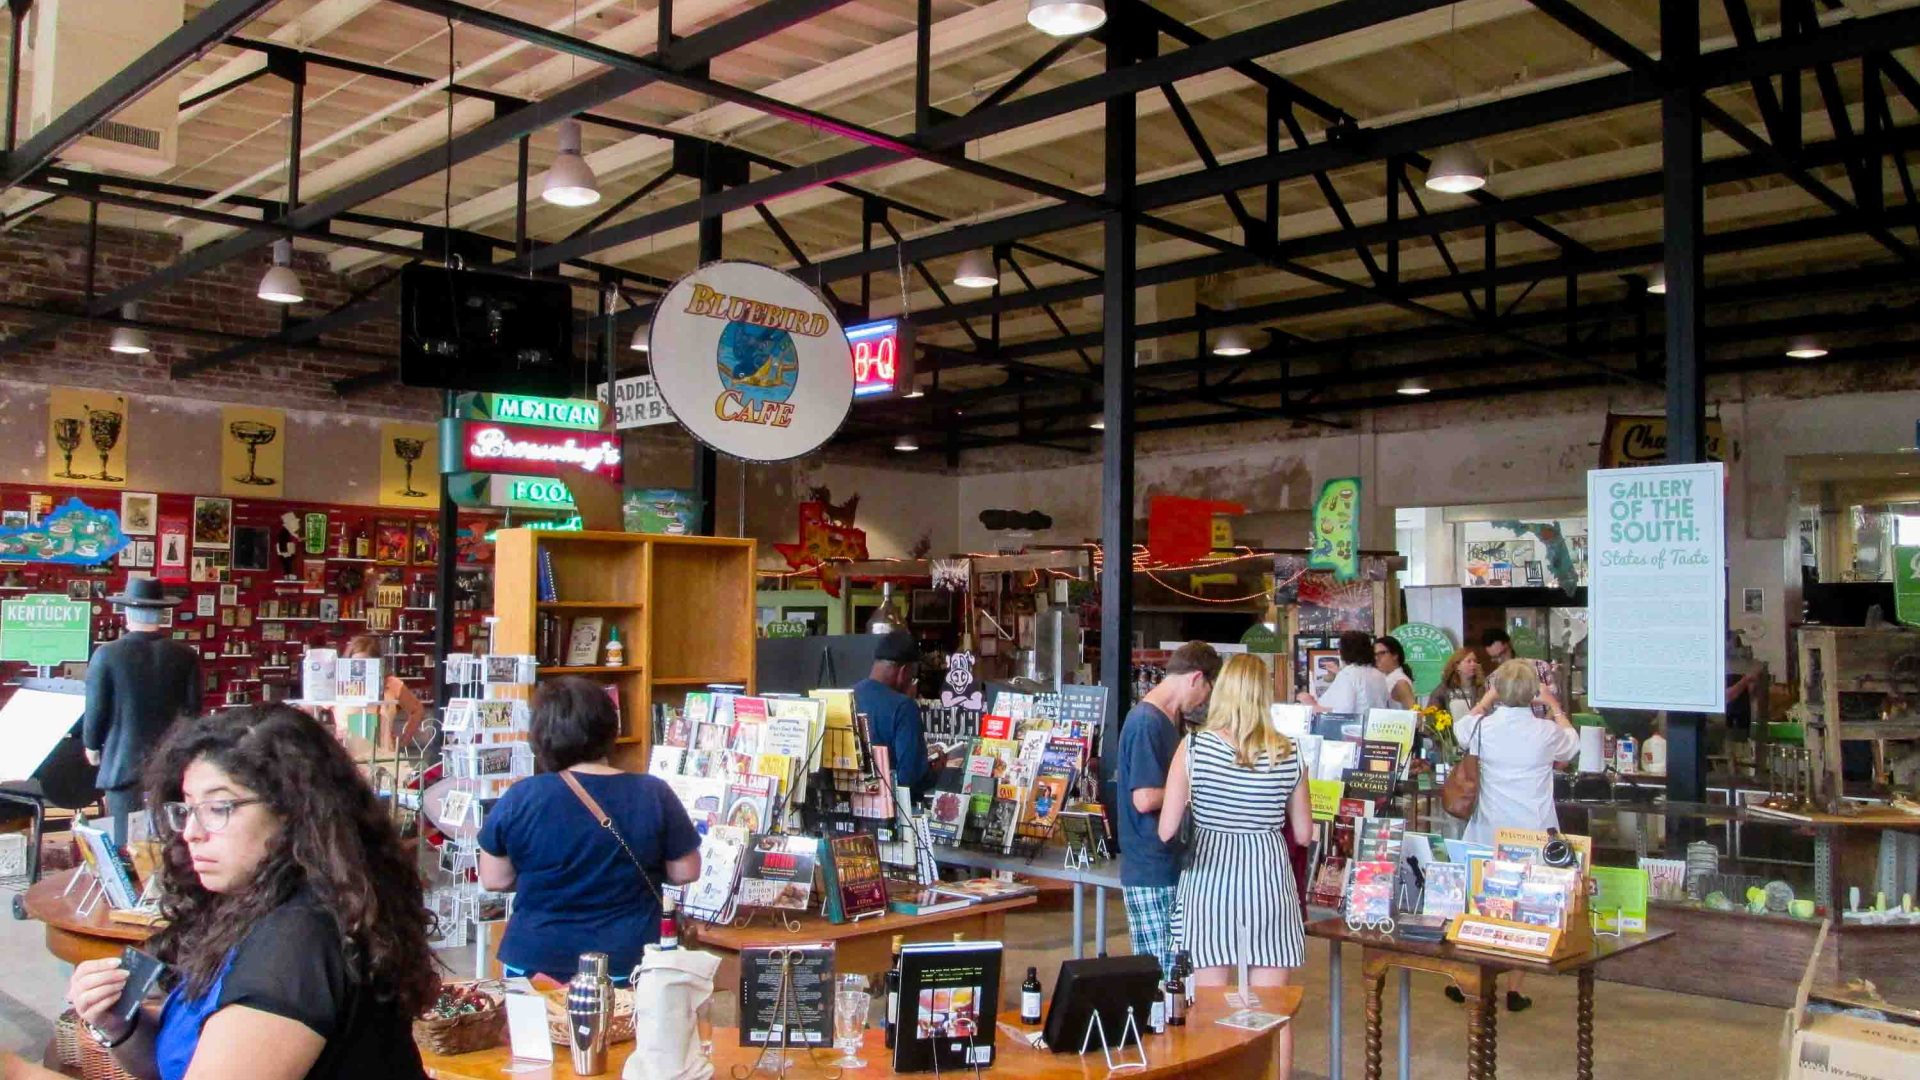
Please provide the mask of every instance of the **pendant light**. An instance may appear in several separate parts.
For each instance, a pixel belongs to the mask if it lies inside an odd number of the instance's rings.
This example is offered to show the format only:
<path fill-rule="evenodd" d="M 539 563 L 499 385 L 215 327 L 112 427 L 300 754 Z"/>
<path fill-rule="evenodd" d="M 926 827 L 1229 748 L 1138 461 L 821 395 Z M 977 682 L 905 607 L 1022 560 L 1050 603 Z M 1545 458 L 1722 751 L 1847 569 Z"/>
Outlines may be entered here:
<path fill-rule="evenodd" d="M 893 448 L 896 452 L 917 452 L 919 448 L 916 436 L 909 434 L 898 436 Z"/>
<path fill-rule="evenodd" d="M 1822 347 L 1810 338 L 1800 338 L 1794 340 L 1786 351 L 1785 355 L 1791 358 L 1800 359 L 1816 359 L 1828 355 L 1828 350 Z"/>
<path fill-rule="evenodd" d="M 978 289 L 991 288 L 998 284 L 998 273 L 991 256 L 986 251 L 974 250 L 962 255 L 952 283 L 960 287 Z"/>
<path fill-rule="evenodd" d="M 542 198 L 549 203 L 566 207 L 582 207 L 597 203 L 601 198 L 594 173 L 581 154 L 581 127 L 577 120 L 569 119 L 560 123 L 558 130 L 558 150 L 543 183 Z"/>
<path fill-rule="evenodd" d="M 643 324 L 635 329 L 631 337 L 629 347 L 631 351 L 646 353 L 650 350 L 649 337 L 650 325 Z"/>
<path fill-rule="evenodd" d="M 274 241 L 272 248 L 272 264 L 260 281 L 257 292 L 258 299 L 283 304 L 296 304 L 304 301 L 303 288 L 297 273 L 292 269 L 292 243 L 288 238 Z"/>
<path fill-rule="evenodd" d="M 1029 24 L 1044 33 L 1056 37 L 1066 37 L 1088 33 L 1102 26 L 1107 20 L 1106 6 L 1102 0 L 1029 0 L 1027 18 Z"/>
<path fill-rule="evenodd" d="M 893 605 L 893 583 L 885 580 L 882 584 L 882 596 L 866 627 L 868 634 L 883 635 L 906 629 Z"/>
<path fill-rule="evenodd" d="M 1409 396 L 1419 396 L 1428 394 L 1430 389 L 1423 380 L 1409 379 L 1400 383 L 1396 390 L 1398 394 Z"/>
<path fill-rule="evenodd" d="M 1227 357 L 1235 357 L 1249 355 L 1252 349 L 1245 332 L 1238 328 L 1227 328 L 1219 334 L 1210 350 L 1213 355 Z"/>
<path fill-rule="evenodd" d="M 114 328 L 110 337 L 109 350 L 115 353 L 131 355 L 143 355 L 152 351 L 145 331 L 139 327 L 122 325 Z M 130 321 L 138 319 L 138 309 L 137 304 L 128 303 L 121 308 L 121 318 Z"/>
<path fill-rule="evenodd" d="M 1459 144 L 1441 149 L 1432 158 L 1424 183 L 1427 188 L 1444 193 L 1463 194 L 1478 190 L 1487 185 L 1487 170 L 1485 164 L 1469 145 Z"/>
<path fill-rule="evenodd" d="M 1106 425 L 1103 416 L 1098 416 L 1089 423 L 1090 429 L 1098 431 L 1105 431 Z"/>
<path fill-rule="evenodd" d="M 1667 292 L 1667 288 L 1664 267 L 1657 267 L 1652 270 L 1647 279 L 1646 292 L 1650 294 L 1663 295 Z"/>

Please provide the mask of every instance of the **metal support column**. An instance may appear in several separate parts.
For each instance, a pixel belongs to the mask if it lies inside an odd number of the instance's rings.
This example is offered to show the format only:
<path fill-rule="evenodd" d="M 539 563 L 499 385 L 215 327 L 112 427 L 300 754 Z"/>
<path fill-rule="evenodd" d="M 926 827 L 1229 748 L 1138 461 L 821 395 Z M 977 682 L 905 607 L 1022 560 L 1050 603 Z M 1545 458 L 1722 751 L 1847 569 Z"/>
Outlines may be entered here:
<path fill-rule="evenodd" d="M 11 28 L 4 126 L 4 150 L 10 154 L 16 147 L 18 102 L 20 84 L 24 25 L 33 0 L 8 0 Z"/>
<path fill-rule="evenodd" d="M 1103 298 L 1101 532 L 1104 562 L 1100 580 L 1101 611 L 1100 682 L 1108 689 L 1107 750 L 1102 753 L 1103 781 L 1112 782 L 1122 721 L 1131 706 L 1132 586 L 1131 570 L 1134 535 L 1134 496 L 1136 255 L 1131 211 L 1136 181 L 1136 113 L 1133 93 L 1110 98 L 1105 105 L 1105 147 L 1104 294 Z M 1107 64 L 1109 72 L 1124 69 L 1141 53 L 1142 36 L 1137 29 L 1114 23 L 1109 29 Z"/>
<path fill-rule="evenodd" d="M 438 522 L 439 540 L 436 562 L 434 606 L 435 612 L 435 631 L 431 677 L 432 701 L 436 708 L 444 708 L 451 695 L 443 661 L 450 650 L 454 622 L 453 599 L 456 560 L 460 549 L 457 540 L 457 507 L 453 498 L 448 475 L 442 470 L 438 476 L 439 490 Z M 457 395 L 452 391 L 445 391 L 442 415 L 449 417 L 457 416 Z"/>
<path fill-rule="evenodd" d="M 703 442 L 694 448 L 692 483 L 700 508 L 696 535 L 716 536 L 717 453 Z M 710 216 L 703 216 L 698 223 L 698 261 L 702 265 L 721 258 L 723 243 L 723 214 L 717 212 Z M 702 198 L 717 194 L 724 188 L 711 160 L 702 162 L 699 184 Z"/>
<path fill-rule="evenodd" d="M 1705 450 L 1705 390 L 1702 331 L 1704 323 L 1703 257 L 1702 146 L 1698 92 L 1691 81 L 1701 48 L 1698 0 L 1661 0 L 1661 60 L 1667 82 L 1662 99 L 1666 371 L 1667 463 L 1672 464 L 1703 462 Z M 1705 801 L 1704 715 L 1669 713 L 1667 794 L 1671 801 Z"/>

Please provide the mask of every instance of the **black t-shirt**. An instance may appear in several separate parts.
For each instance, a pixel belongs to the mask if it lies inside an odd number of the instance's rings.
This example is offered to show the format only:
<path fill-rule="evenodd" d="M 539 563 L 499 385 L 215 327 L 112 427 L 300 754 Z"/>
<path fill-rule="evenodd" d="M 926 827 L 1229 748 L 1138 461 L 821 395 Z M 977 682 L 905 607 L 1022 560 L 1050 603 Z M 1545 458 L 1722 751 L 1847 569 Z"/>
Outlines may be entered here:
<path fill-rule="evenodd" d="M 411 1019 L 390 1001 L 379 1001 L 348 970 L 345 941 L 333 916 L 308 889 L 304 889 L 262 918 L 234 949 L 227 968 L 206 996 L 214 1002 L 188 1000 L 178 989 L 168 1001 L 156 1054 L 164 1076 L 168 1059 L 184 1050 L 189 1061 L 203 1020 L 226 1006 L 237 1005 L 288 1018 L 307 1027 L 326 1040 L 321 1054 L 306 1076 L 308 1080 L 424 1080 L 425 1075 L 411 1032 Z M 188 1030 L 168 1031 L 177 1024 Z"/>

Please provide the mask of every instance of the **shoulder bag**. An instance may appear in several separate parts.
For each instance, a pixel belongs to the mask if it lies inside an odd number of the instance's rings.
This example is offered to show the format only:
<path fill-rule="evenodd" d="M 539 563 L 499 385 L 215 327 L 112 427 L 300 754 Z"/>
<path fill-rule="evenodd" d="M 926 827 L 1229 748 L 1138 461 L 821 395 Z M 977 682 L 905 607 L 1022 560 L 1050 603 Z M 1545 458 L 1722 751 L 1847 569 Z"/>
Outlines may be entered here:
<path fill-rule="evenodd" d="M 665 902 L 659 889 L 617 828 L 609 816 L 570 770 L 562 770 L 559 775 L 597 823 L 609 833 L 618 844 L 639 875 L 649 894 L 654 897 L 658 910 L 665 912 Z M 683 946 L 691 943 L 693 920 L 682 917 L 680 926 Z"/>
<path fill-rule="evenodd" d="M 1483 742 L 1486 717 L 1482 715 L 1476 723 L 1474 749 L 1463 755 L 1450 771 L 1441 791 L 1441 803 L 1447 813 L 1462 820 L 1469 820 L 1474 813 L 1480 790 L 1480 765 L 1478 749 Z"/>

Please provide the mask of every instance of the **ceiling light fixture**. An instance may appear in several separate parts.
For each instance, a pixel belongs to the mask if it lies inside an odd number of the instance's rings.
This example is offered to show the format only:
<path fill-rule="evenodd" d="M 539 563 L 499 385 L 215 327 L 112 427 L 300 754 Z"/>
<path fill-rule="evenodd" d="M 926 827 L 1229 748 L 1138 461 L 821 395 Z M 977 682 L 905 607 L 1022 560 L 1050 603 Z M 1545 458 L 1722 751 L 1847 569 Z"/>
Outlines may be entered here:
<path fill-rule="evenodd" d="M 910 434 L 898 436 L 893 448 L 896 452 L 914 452 L 919 450 L 917 438 Z"/>
<path fill-rule="evenodd" d="M 577 120 L 569 119 L 560 123 L 558 130 L 558 150 L 543 182 L 542 199 L 553 204 L 568 207 L 582 207 L 597 203 L 601 197 L 592 168 L 585 162 L 581 152 L 582 141 L 581 126 Z"/>
<path fill-rule="evenodd" d="M 304 302 L 303 287 L 297 274 L 292 268 L 292 244 L 290 239 L 281 239 L 274 242 L 272 249 L 272 264 L 260 281 L 257 292 L 258 298 L 272 303 L 293 304 Z"/>
<path fill-rule="evenodd" d="M 1408 396 L 1420 396 L 1430 393 L 1430 388 L 1422 380 L 1410 379 L 1402 382 L 1397 388 L 1397 393 Z"/>
<path fill-rule="evenodd" d="M 909 390 L 904 396 L 904 399 L 918 399 L 925 397 L 925 391 L 921 389 L 916 385 Z"/>
<path fill-rule="evenodd" d="M 1107 18 L 1106 6 L 1102 0 L 1029 0 L 1027 18 L 1029 24 L 1044 33 L 1056 37 L 1066 37 L 1088 33 L 1103 25 Z"/>
<path fill-rule="evenodd" d="M 1820 346 L 1811 339 L 1803 338 L 1794 340 L 1786 351 L 1785 355 L 1791 358 L 1800 359 L 1815 359 L 1828 355 L 1828 350 Z"/>
<path fill-rule="evenodd" d="M 631 337 L 629 347 L 631 351 L 646 353 L 650 348 L 649 338 L 650 326 L 643 324 L 635 329 Z"/>
<path fill-rule="evenodd" d="M 1457 144 L 1442 149 L 1433 156 L 1424 183 L 1427 188 L 1444 193 L 1465 194 L 1486 187 L 1489 174 L 1484 163 L 1469 145 Z"/>
<path fill-rule="evenodd" d="M 1089 426 L 1092 430 L 1101 431 L 1106 430 L 1106 426 L 1103 415 L 1102 417 L 1097 417 L 1091 422 Z"/>
<path fill-rule="evenodd" d="M 953 279 L 955 286 L 978 289 L 992 288 L 998 284 L 998 272 L 990 253 L 978 250 L 968 252 L 962 256 Z"/>
<path fill-rule="evenodd" d="M 1656 267 L 1648 274 L 1646 289 L 1647 294 L 1664 295 L 1667 291 L 1667 287 L 1664 269 L 1663 267 Z"/>
<path fill-rule="evenodd" d="M 115 353 L 134 355 L 150 354 L 151 348 L 145 331 L 138 326 L 116 326 L 110 336 L 109 350 Z M 136 304 L 129 303 L 123 306 L 120 313 L 122 319 L 131 321 L 138 319 L 138 309 Z"/>
<path fill-rule="evenodd" d="M 1228 328 L 1219 334 L 1210 350 L 1213 355 L 1228 357 L 1246 356 L 1253 350 L 1244 332 L 1238 328 Z"/>

